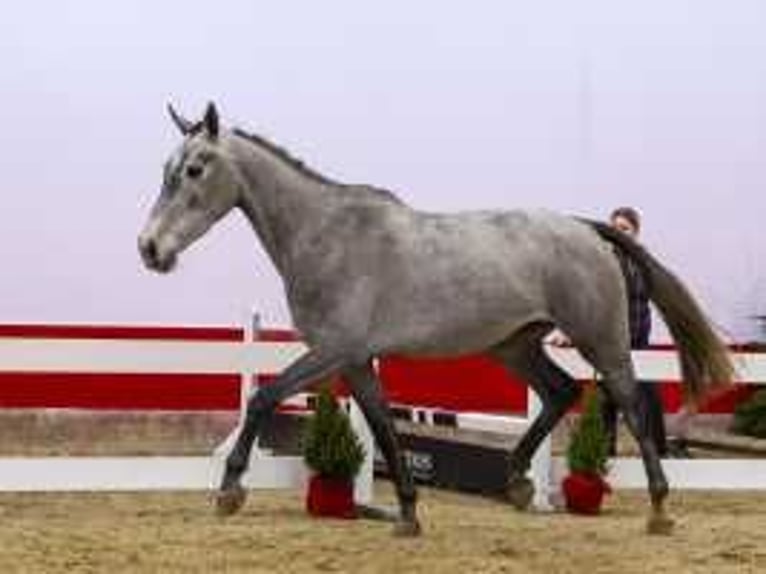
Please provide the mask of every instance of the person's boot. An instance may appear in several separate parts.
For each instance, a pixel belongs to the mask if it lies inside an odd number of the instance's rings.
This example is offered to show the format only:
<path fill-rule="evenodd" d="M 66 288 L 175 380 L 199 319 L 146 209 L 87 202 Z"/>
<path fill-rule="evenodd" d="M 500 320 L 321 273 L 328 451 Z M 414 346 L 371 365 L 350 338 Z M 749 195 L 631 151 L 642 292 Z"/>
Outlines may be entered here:
<path fill-rule="evenodd" d="M 689 450 L 688 445 L 685 439 L 678 437 L 667 439 L 667 458 L 680 458 L 678 459 L 694 458 Z"/>

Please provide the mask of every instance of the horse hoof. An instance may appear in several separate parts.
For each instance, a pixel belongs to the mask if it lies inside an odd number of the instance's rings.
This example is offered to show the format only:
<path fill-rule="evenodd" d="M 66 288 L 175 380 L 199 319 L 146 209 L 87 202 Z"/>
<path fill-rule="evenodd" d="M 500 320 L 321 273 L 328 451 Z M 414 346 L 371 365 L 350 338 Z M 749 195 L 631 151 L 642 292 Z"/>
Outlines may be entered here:
<path fill-rule="evenodd" d="M 422 531 L 419 521 L 416 519 L 410 521 L 400 520 L 394 527 L 393 533 L 395 537 L 408 538 L 417 537 L 421 535 Z"/>
<path fill-rule="evenodd" d="M 236 513 L 241 509 L 245 502 L 247 494 L 244 488 L 237 485 L 218 492 L 216 498 L 216 514 L 223 517 L 232 515 Z"/>
<path fill-rule="evenodd" d="M 525 511 L 530 507 L 535 493 L 535 489 L 533 483 L 527 477 L 517 477 L 508 482 L 506 496 L 509 503 L 516 509 L 520 511 Z"/>
<path fill-rule="evenodd" d="M 647 522 L 647 533 L 651 535 L 667 536 L 672 534 L 674 526 L 674 521 L 670 518 L 664 515 L 652 515 Z"/>

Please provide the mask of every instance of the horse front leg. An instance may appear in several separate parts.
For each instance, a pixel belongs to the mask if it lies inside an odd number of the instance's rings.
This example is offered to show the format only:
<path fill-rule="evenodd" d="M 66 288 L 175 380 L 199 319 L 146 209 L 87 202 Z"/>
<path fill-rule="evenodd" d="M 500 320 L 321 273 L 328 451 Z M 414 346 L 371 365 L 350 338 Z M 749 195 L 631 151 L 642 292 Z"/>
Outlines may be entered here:
<path fill-rule="evenodd" d="M 309 351 L 298 359 L 281 374 L 274 383 L 260 388 L 248 401 L 244 423 L 241 427 L 233 448 L 227 457 L 223 479 L 216 500 L 218 514 L 224 516 L 236 513 L 243 505 L 246 499 L 246 492 L 241 483 L 241 478 L 247 468 L 253 444 L 277 406 L 282 401 L 302 391 L 312 383 L 337 373 L 343 366 L 343 360 L 336 356 L 325 355 L 317 351 Z"/>
<path fill-rule="evenodd" d="M 417 536 L 422 532 L 416 513 L 417 494 L 414 482 L 403 452 L 400 448 L 391 416 L 378 379 L 370 363 L 370 362 L 344 370 L 343 375 L 351 388 L 353 396 L 363 413 L 381 450 L 394 483 L 399 504 L 400 512 L 394 531 L 395 536 Z"/>

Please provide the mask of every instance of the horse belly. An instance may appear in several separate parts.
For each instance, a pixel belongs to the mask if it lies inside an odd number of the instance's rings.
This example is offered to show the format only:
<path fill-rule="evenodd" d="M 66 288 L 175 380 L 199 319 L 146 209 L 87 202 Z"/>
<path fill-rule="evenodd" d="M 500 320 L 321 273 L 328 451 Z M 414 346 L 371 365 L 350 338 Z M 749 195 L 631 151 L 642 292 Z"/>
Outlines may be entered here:
<path fill-rule="evenodd" d="M 543 312 L 541 303 L 527 296 L 515 295 L 510 289 L 504 296 L 494 293 L 486 293 L 475 297 L 465 296 L 445 297 L 434 294 L 430 298 L 427 294 L 390 305 L 387 312 L 381 314 L 382 319 L 373 338 L 381 342 L 380 347 L 402 355 L 433 356 L 446 356 L 468 354 L 483 351 L 501 342 L 529 323 L 544 320 L 548 316 Z"/>

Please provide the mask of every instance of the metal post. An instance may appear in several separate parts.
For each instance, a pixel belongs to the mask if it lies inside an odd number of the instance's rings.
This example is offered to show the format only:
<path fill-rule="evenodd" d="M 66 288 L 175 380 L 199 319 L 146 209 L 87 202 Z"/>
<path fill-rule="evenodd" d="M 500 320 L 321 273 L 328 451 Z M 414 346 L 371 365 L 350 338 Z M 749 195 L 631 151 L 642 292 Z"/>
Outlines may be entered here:
<path fill-rule="evenodd" d="M 364 461 L 356 478 L 354 494 L 355 502 L 365 504 L 372 502 L 373 498 L 373 484 L 375 444 L 372 433 L 360 408 L 353 399 L 349 399 L 349 416 L 352 428 L 359 438 L 363 446 L 365 453 Z"/>
<path fill-rule="evenodd" d="M 554 509 L 551 502 L 552 486 L 551 482 L 552 474 L 552 441 L 549 435 L 541 444 L 532 459 L 530 467 L 531 479 L 535 488 L 535 494 L 533 500 L 533 506 L 538 511 L 550 511 Z M 536 393 L 529 386 L 528 391 L 528 419 L 530 424 L 539 416 L 542 410 L 542 403 Z"/>
<path fill-rule="evenodd" d="M 239 418 L 236 426 L 229 434 L 215 449 L 215 455 L 225 457 L 232 449 L 241 429 L 244 425 L 249 398 L 256 389 L 254 387 L 254 378 L 256 374 L 250 366 L 245 366 L 241 373 Z M 243 322 L 243 337 L 242 344 L 246 346 L 257 340 L 261 326 L 259 313 L 255 311 L 250 311 Z M 251 454 L 251 459 L 261 456 L 265 454 L 259 447 L 257 441 L 253 447 Z"/>

